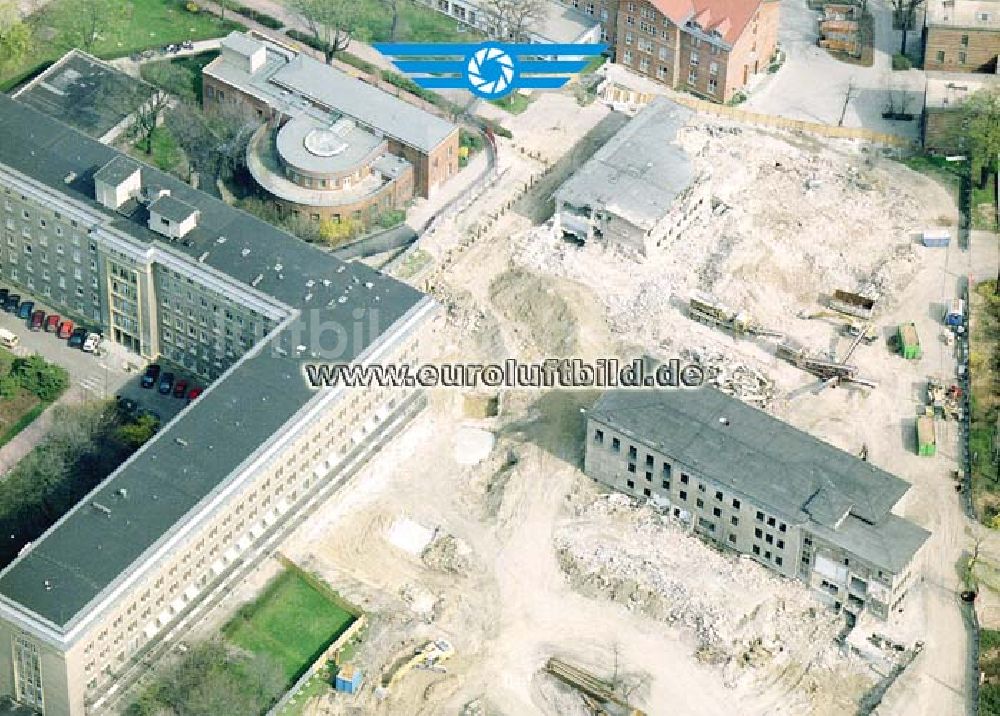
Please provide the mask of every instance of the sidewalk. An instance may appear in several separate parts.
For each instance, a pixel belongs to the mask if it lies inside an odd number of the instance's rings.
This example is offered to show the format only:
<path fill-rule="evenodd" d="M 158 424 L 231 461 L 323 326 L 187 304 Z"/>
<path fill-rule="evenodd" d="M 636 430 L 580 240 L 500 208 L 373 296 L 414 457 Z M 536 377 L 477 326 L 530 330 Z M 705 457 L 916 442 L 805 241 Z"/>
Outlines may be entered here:
<path fill-rule="evenodd" d="M 57 405 L 67 405 L 82 402 L 83 392 L 71 384 L 59 399 L 53 403 L 31 423 L 9 442 L 0 449 L 0 480 L 4 477 L 33 449 L 41 443 L 51 427 L 54 417 L 53 408 Z"/>

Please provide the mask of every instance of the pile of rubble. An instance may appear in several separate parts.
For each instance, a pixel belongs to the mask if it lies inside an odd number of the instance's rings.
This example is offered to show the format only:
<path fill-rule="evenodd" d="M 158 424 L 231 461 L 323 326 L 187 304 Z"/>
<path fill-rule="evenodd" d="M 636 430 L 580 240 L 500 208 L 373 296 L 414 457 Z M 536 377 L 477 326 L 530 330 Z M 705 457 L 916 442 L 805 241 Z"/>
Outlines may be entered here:
<path fill-rule="evenodd" d="M 681 359 L 704 368 L 706 382 L 727 394 L 732 395 L 752 405 L 762 408 L 768 407 L 775 398 L 776 388 L 773 380 L 761 370 L 742 362 L 737 361 L 721 352 L 694 348 L 686 348 L 681 351 Z"/>
<path fill-rule="evenodd" d="M 720 554 L 691 535 L 688 527 L 656 510 L 652 505 L 641 505 L 623 494 L 572 497 L 574 517 L 560 526 L 553 537 L 560 566 L 573 587 L 587 596 L 605 598 L 680 629 L 687 637 L 693 637 L 695 653 L 703 661 L 724 666 L 729 683 L 745 678 L 747 667 L 785 671 L 791 668 L 864 674 L 868 669 L 862 660 L 840 650 L 835 641 L 843 626 L 841 618 L 820 605 L 804 585 L 782 578 L 746 557 Z"/>

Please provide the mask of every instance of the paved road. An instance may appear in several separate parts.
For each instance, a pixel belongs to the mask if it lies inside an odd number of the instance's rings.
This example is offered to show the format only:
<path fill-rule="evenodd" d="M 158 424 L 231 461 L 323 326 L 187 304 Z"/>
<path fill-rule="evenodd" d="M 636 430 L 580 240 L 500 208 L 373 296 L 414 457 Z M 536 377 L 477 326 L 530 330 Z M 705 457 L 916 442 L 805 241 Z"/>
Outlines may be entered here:
<path fill-rule="evenodd" d="M 922 107 L 925 82 L 924 72 L 917 70 L 895 72 L 891 71 L 891 57 L 900 47 L 900 33 L 892 29 L 891 6 L 887 0 L 871 0 L 869 4 L 875 23 L 873 67 L 867 68 L 838 61 L 817 45 L 818 14 L 808 8 L 804 0 L 781 0 L 780 44 L 786 54 L 786 62 L 776 74 L 763 76 L 753 88 L 745 105 L 747 109 L 790 118 L 837 125 L 843 113 L 843 125 L 891 133 L 916 139 L 919 133 L 919 121 L 892 121 L 882 119 L 881 114 L 888 102 L 890 86 L 895 94 L 894 104 L 904 103 L 908 111 L 919 116 Z M 919 42 L 919 32 L 910 34 L 908 44 Z M 845 112 L 844 105 L 849 88 L 852 93 Z"/>

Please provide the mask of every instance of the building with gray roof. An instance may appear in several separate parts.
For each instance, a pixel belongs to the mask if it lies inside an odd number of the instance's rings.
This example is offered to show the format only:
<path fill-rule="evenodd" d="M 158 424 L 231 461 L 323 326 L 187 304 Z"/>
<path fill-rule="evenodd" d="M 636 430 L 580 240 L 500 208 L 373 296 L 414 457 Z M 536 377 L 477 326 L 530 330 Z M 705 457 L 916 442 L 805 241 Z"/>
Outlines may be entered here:
<path fill-rule="evenodd" d="M 693 221 L 704 215 L 711 208 L 708 182 L 695 175 L 691 160 L 676 142 L 676 137 L 691 115 L 691 111 L 663 98 L 657 98 L 636 115 L 555 191 L 555 232 L 581 242 L 598 241 L 610 245 L 620 245 L 644 254 L 675 239 Z"/>
<path fill-rule="evenodd" d="M 22 103 L 0 95 L 0 199 L 9 230 L 0 263 L 0 280 L 82 322 L 101 327 L 108 339 L 129 347 L 142 357 L 173 362 L 211 381 L 204 394 L 183 410 L 148 443 L 42 535 L 33 536 L 17 559 L 0 571 L 0 692 L 47 715 L 78 716 L 106 709 L 122 678 L 159 650 L 181 620 L 197 618 L 208 594 L 226 587 L 298 518 L 345 479 L 423 405 L 419 390 L 314 388 L 303 373 L 306 362 L 413 361 L 419 335 L 436 304 L 417 291 L 360 264 L 347 264 L 160 171 L 129 158 Z"/>
<path fill-rule="evenodd" d="M 375 141 L 384 143 L 385 151 L 404 159 L 414 166 L 414 191 L 421 196 L 428 196 L 458 171 L 459 130 L 455 124 L 351 75 L 302 53 L 271 37 L 233 32 L 223 40 L 221 55 L 203 69 L 203 99 L 207 110 L 222 104 L 238 103 L 249 114 L 269 119 L 276 126 L 305 117 L 330 127 L 345 119 L 354 122 L 354 143 L 359 147 Z"/>
<path fill-rule="evenodd" d="M 542 0 L 541 11 L 526 29 L 527 41 L 539 44 L 597 43 L 602 39 L 601 25 L 595 17 L 576 8 L 567 6 L 556 0 Z M 508 34 L 488 5 L 476 0 L 418 0 L 424 4 L 492 38 L 506 38 Z"/>
<path fill-rule="evenodd" d="M 909 488 L 909 483 L 712 388 L 689 390 L 624 390 L 605 393 L 588 415 L 585 469 L 588 475 L 617 490 L 655 501 L 718 547 L 747 555 L 781 574 L 808 583 L 828 604 L 856 616 L 865 610 L 887 619 L 907 591 L 929 532 L 892 512 Z"/>

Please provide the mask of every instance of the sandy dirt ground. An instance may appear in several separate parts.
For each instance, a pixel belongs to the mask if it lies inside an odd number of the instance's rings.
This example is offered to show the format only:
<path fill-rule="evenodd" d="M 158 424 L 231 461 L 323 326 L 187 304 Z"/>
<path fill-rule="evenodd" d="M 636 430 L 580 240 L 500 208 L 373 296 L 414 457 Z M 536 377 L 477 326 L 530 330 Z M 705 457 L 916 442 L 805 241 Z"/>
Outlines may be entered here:
<path fill-rule="evenodd" d="M 916 585 L 888 624 L 862 621 L 857 628 L 887 634 L 909 647 L 920 639 L 926 646 L 884 697 L 878 714 L 950 714 L 963 712 L 967 638 L 958 605 L 958 561 L 973 539 L 950 478 L 957 450 L 954 424 L 939 422 L 939 455 L 928 459 L 915 456 L 914 419 L 928 374 L 955 375 L 953 350 L 940 340 L 942 307 L 969 269 L 969 252 L 926 249 L 915 242 L 919 229 L 956 223 L 955 201 L 942 187 L 880 154 L 862 147 L 696 121 L 679 139 L 695 158 L 696 176 L 712 185 L 715 212 L 662 251 L 645 258 L 568 244 L 525 218 L 535 211 L 507 211 L 478 242 L 467 240 L 472 229 L 507 202 L 516 184 L 503 182 L 424 245 L 432 264 L 418 279 L 444 307 L 432 332 L 438 361 L 482 362 L 506 358 L 713 355 L 730 366 L 749 366 L 773 386 L 765 409 L 851 453 L 867 444 L 872 462 L 914 483 L 899 511 L 934 532 Z M 605 495 L 581 472 L 584 411 L 597 398 L 591 391 L 504 391 L 497 418 L 467 418 L 460 390 L 431 391 L 429 408 L 284 545 L 283 554 L 317 573 L 371 614 L 371 625 L 355 659 L 373 686 L 394 661 L 431 639 L 446 638 L 456 649 L 444 672 L 413 670 L 378 698 L 369 687 L 356 697 L 322 698 L 309 707 L 314 714 L 589 714 L 579 696 L 544 674 L 548 657 L 559 655 L 613 682 L 632 704 L 657 714 L 852 714 L 887 672 L 892 659 L 866 660 L 836 642 L 844 623 L 795 583 L 783 581 L 752 562 L 717 553 L 647 507 Z M 815 350 L 841 355 L 849 343 L 830 320 L 797 317 L 820 309 L 819 298 L 834 288 L 867 288 L 883 294 L 877 326 L 885 338 L 901 320 L 916 322 L 925 349 L 921 361 L 903 361 L 881 341 L 860 347 L 852 360 L 877 389 L 843 387 L 816 392 L 817 379 L 775 359 L 771 343 L 736 339 L 688 319 L 682 306 L 691 289 L 709 290 Z M 518 121 L 552 129 L 540 149 L 553 161 L 571 149 L 572 137 L 603 120 L 606 109 L 573 110 L 564 96 L 541 97 Z M 524 182 L 545 165 L 503 142 L 500 162 Z"/>

